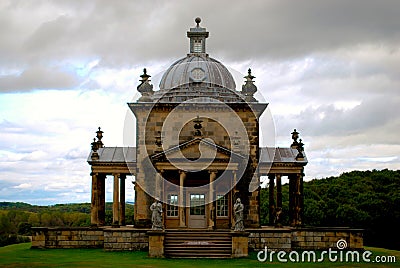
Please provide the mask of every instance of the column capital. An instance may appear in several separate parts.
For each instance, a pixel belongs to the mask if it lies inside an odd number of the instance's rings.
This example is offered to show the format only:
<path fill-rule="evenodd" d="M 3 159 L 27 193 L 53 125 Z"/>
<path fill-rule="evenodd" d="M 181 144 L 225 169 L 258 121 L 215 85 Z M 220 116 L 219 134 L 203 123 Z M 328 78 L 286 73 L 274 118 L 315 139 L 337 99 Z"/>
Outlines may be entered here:
<path fill-rule="evenodd" d="M 186 174 L 187 172 L 183 170 L 178 170 L 179 174 Z"/>
<path fill-rule="evenodd" d="M 120 177 L 120 173 L 112 173 L 112 176 L 116 177 Z"/>
<path fill-rule="evenodd" d="M 218 173 L 218 170 L 208 170 L 208 173 L 211 173 L 209 174 L 216 173 L 214 174 Z"/>

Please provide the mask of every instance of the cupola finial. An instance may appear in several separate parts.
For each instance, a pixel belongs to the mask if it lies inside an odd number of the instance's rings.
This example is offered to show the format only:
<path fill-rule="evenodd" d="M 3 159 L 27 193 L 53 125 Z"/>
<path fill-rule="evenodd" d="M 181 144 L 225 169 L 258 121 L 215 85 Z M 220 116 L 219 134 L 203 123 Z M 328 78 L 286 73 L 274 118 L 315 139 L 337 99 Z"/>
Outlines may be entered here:
<path fill-rule="evenodd" d="M 209 35 L 209 34 L 210 33 L 205 30 L 207 29 L 200 26 L 201 19 L 202 18 L 199 17 L 195 18 L 196 27 L 192 28 L 189 29 L 191 30 L 187 32 L 187 36 L 190 40 L 190 53 L 193 54 L 202 54 L 206 53 L 206 46 L 205 42 Z"/>

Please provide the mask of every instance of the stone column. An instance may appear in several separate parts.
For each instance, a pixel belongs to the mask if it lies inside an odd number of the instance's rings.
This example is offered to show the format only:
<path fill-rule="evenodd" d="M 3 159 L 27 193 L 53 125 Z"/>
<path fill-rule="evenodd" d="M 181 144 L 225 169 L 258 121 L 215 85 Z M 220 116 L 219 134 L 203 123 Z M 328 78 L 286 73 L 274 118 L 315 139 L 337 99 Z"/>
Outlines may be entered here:
<path fill-rule="evenodd" d="M 269 182 L 269 225 L 273 225 L 274 223 L 275 202 L 274 193 L 274 182 L 275 176 L 274 174 L 270 174 L 269 176 L 268 174 Z"/>
<path fill-rule="evenodd" d="M 120 194 L 119 213 L 119 221 L 120 225 L 125 225 L 125 220 L 126 222 L 125 215 L 125 184 L 126 176 L 125 174 L 121 174 L 120 177 Z"/>
<path fill-rule="evenodd" d="M 179 227 L 186 227 L 186 218 L 185 214 L 184 197 L 184 182 L 186 178 L 186 172 L 181 170 L 179 171 L 180 175 L 180 182 L 179 205 Z"/>
<path fill-rule="evenodd" d="M 104 226 L 105 224 L 105 184 L 106 174 L 98 174 L 98 187 L 97 185 L 99 192 L 99 209 L 98 213 L 99 217 L 99 224 L 100 226 Z"/>
<path fill-rule="evenodd" d="M 208 227 L 209 229 L 213 229 L 215 226 L 215 215 L 214 196 L 214 180 L 216 179 L 217 175 L 217 171 L 215 170 L 210 170 L 209 173 L 210 173 L 209 178 L 210 182 L 209 187 L 209 198 L 208 202 L 209 214 Z"/>
<path fill-rule="evenodd" d="M 114 178 L 113 191 L 113 225 L 119 225 L 119 174 L 113 174 Z"/>
<path fill-rule="evenodd" d="M 233 176 L 233 184 L 234 182 L 233 189 L 235 194 L 237 191 L 236 189 L 238 188 L 236 186 L 238 182 L 237 181 L 237 177 L 236 170 L 234 170 L 233 172 L 232 170 Z"/>
<path fill-rule="evenodd" d="M 289 224 L 292 226 L 294 226 L 293 220 L 294 218 L 294 195 L 295 197 L 294 187 L 295 179 L 296 179 L 295 175 L 290 175 L 288 176 L 289 180 Z"/>
<path fill-rule="evenodd" d="M 299 217 L 300 219 L 300 225 L 303 225 L 304 206 L 304 183 L 303 179 L 305 174 L 302 171 L 302 174 L 300 174 L 300 205 L 301 209 Z"/>
<path fill-rule="evenodd" d="M 232 184 L 233 184 L 231 188 L 231 192 L 230 197 L 231 195 L 231 199 L 229 202 L 229 204 L 234 204 L 236 200 L 237 197 L 235 193 L 236 193 L 236 185 L 237 181 L 236 170 L 233 170 L 232 173 L 233 177 Z M 235 227 L 235 221 L 234 217 L 233 206 L 231 205 L 229 205 L 230 215 L 230 220 L 232 228 L 234 225 Z"/>
<path fill-rule="evenodd" d="M 92 179 L 92 183 L 91 202 L 91 224 L 94 225 L 99 225 L 99 213 L 98 215 L 99 210 L 100 198 L 98 186 L 98 174 L 96 173 L 91 173 Z"/>
<path fill-rule="evenodd" d="M 159 200 L 163 200 L 163 170 L 159 170 L 161 171 L 156 173 L 155 191 L 155 197 L 159 199 Z"/>
<path fill-rule="evenodd" d="M 277 189 L 276 198 L 276 206 L 282 208 L 282 189 L 281 178 L 281 174 L 277 174 L 276 177 L 276 185 Z"/>
<path fill-rule="evenodd" d="M 302 224 L 303 204 L 303 178 L 302 174 L 298 174 L 296 178 L 295 188 L 296 192 L 295 212 L 295 226 L 301 226 Z"/>
<path fill-rule="evenodd" d="M 164 170 L 160 170 L 160 171 L 156 173 L 155 180 L 155 198 L 158 198 L 162 203 L 163 204 L 162 209 L 163 210 L 162 214 L 163 226 L 165 226 L 166 222 L 166 209 L 167 207 L 165 203 L 163 202 L 164 198 L 164 178 L 163 176 Z"/>
<path fill-rule="evenodd" d="M 290 225 L 294 227 L 302 225 L 303 202 L 302 199 L 303 198 L 302 193 L 302 181 L 303 179 L 301 174 L 297 174 L 290 177 L 290 183 L 289 187 L 290 193 L 290 197 L 291 203 L 289 204 L 290 206 Z"/>

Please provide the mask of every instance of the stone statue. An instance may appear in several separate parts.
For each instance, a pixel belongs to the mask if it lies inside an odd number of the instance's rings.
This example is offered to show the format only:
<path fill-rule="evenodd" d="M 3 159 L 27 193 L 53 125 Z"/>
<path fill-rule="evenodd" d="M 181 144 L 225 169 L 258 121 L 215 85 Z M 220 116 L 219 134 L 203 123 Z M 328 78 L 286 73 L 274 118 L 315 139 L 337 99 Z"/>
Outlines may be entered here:
<path fill-rule="evenodd" d="M 152 230 L 161 230 L 163 229 L 162 210 L 162 205 L 157 198 L 154 203 L 150 206 L 150 210 L 152 211 Z"/>
<path fill-rule="evenodd" d="M 234 231 L 244 231 L 243 214 L 244 207 L 242 203 L 241 202 L 240 198 L 237 198 L 236 203 L 234 204 L 235 222 Z"/>
<path fill-rule="evenodd" d="M 282 227 L 281 219 L 282 217 L 282 209 L 283 208 L 279 207 L 276 209 L 274 223 L 275 227 L 279 227 L 278 228 Z"/>

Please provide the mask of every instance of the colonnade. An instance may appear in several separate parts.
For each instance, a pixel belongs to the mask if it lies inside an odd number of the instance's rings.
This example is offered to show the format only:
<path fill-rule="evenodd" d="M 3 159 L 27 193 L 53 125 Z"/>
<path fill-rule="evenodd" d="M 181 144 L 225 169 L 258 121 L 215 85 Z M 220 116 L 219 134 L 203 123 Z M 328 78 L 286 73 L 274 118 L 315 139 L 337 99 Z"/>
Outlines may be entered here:
<path fill-rule="evenodd" d="M 92 184 L 91 207 L 91 225 L 104 226 L 105 224 L 105 181 L 107 174 L 103 173 L 92 173 Z M 125 225 L 125 186 L 126 174 L 114 173 L 113 176 L 113 204 L 112 208 L 113 214 L 113 218 L 112 225 L 117 226 L 121 225 Z"/>
<path fill-rule="evenodd" d="M 303 174 L 289 174 L 287 176 L 289 180 L 289 222 L 290 226 L 302 226 L 302 218 L 304 205 L 303 186 Z M 268 175 L 269 183 L 269 225 L 281 226 L 282 210 L 282 177 L 286 174 L 272 173 Z"/>

